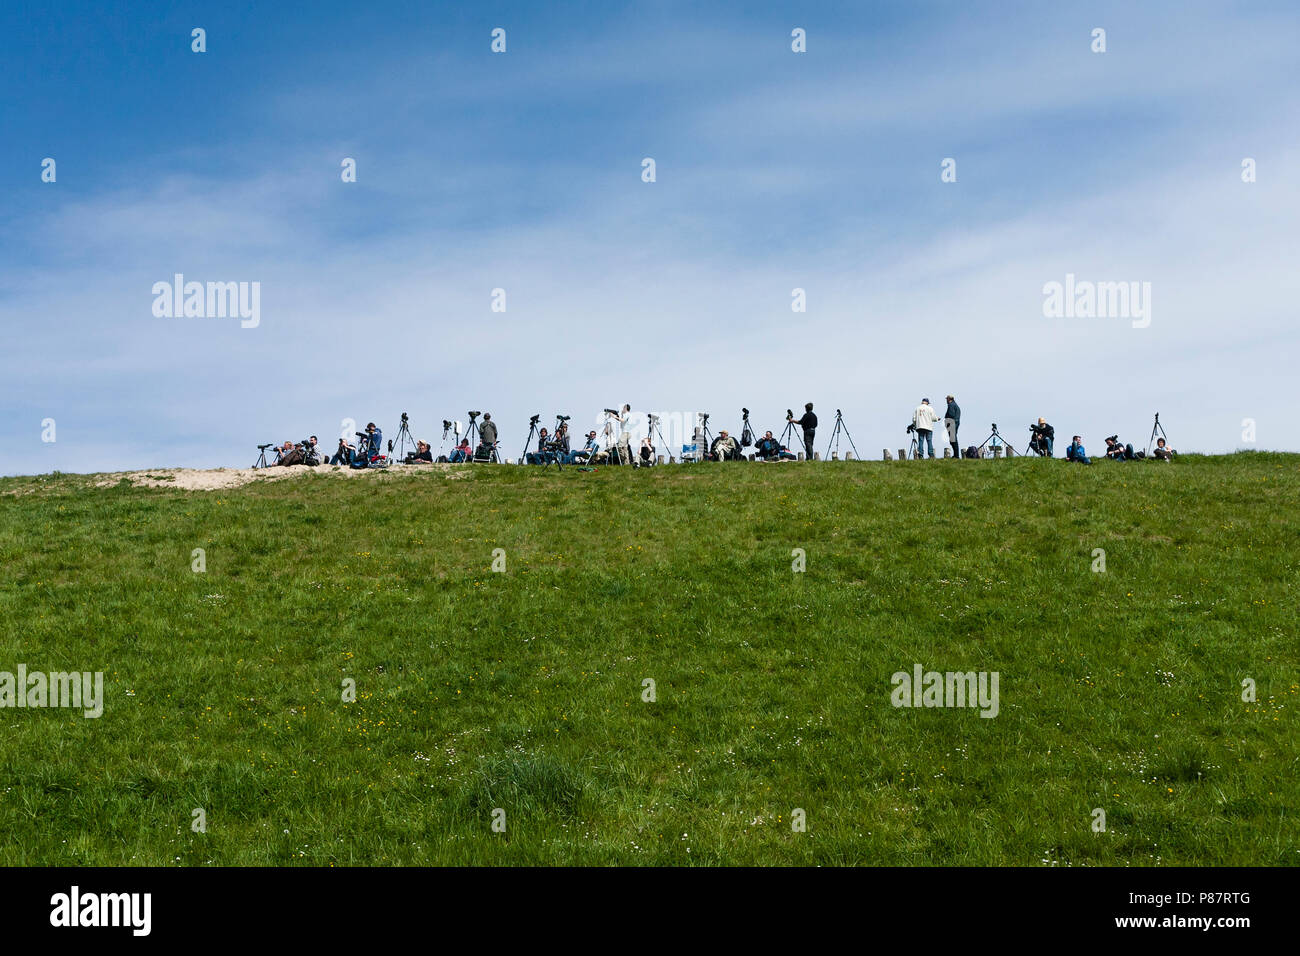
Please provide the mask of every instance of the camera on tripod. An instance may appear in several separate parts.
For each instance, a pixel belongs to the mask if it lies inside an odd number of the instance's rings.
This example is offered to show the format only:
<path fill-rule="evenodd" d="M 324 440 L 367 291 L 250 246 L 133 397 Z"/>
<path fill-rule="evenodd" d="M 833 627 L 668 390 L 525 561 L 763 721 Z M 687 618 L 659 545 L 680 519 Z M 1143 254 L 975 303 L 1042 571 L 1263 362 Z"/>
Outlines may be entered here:
<path fill-rule="evenodd" d="M 906 433 L 910 434 L 916 432 L 916 427 L 915 423 L 909 423 L 906 428 Z"/>
<path fill-rule="evenodd" d="M 567 415 L 556 415 L 557 421 L 565 421 L 569 420 L 571 416 Z"/>
<path fill-rule="evenodd" d="M 603 413 L 610 415 L 614 415 L 616 416 L 620 413 L 615 409 L 609 408 L 605 408 Z"/>
<path fill-rule="evenodd" d="M 265 444 L 261 444 L 257 446 L 259 450 L 263 451 L 268 448 L 272 447 L 273 443 L 269 443 Z"/>
<path fill-rule="evenodd" d="M 530 426 L 536 426 L 540 419 L 540 413 L 530 416 L 529 422 Z"/>
<path fill-rule="evenodd" d="M 787 421 L 793 421 L 793 413 L 792 409 L 788 408 L 786 413 Z"/>
<path fill-rule="evenodd" d="M 401 412 L 401 424 L 408 424 L 408 414 L 405 412 Z"/>

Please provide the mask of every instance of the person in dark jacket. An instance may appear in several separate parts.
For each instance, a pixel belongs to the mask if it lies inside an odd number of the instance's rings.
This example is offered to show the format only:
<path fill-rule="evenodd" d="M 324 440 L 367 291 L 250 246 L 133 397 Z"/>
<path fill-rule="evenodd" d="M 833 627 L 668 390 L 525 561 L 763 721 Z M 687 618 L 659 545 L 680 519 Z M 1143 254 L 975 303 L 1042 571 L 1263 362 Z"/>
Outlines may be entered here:
<path fill-rule="evenodd" d="M 813 411 L 813 403 L 809 402 L 805 406 L 805 414 L 798 420 L 789 417 L 788 421 L 793 421 L 801 426 L 807 461 L 812 461 L 814 457 L 814 447 L 815 433 L 818 422 L 817 417 Z"/>
<path fill-rule="evenodd" d="M 483 420 L 479 430 L 480 442 L 494 448 L 498 439 L 498 432 L 496 423 L 491 420 L 491 414 L 486 411 L 483 415 Z"/>
<path fill-rule="evenodd" d="M 947 405 L 944 420 L 947 438 L 951 446 L 954 459 L 961 457 L 958 441 L 958 433 L 961 413 L 953 395 L 947 395 L 946 399 Z"/>

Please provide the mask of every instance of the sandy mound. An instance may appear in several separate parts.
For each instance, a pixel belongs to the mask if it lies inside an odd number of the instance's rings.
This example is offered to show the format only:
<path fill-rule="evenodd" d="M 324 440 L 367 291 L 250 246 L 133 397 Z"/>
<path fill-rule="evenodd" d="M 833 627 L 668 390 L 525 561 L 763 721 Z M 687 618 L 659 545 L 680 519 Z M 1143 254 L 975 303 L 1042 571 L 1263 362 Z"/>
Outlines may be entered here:
<path fill-rule="evenodd" d="M 256 481 L 271 481 L 302 476 L 307 473 L 350 478 L 362 477 L 377 481 L 385 475 L 415 474 L 424 471 L 449 471 L 453 466 L 435 463 L 409 466 L 394 466 L 388 469 L 352 469 L 347 467 L 326 465 L 314 467 L 304 465 L 278 466 L 262 469 L 221 469 L 209 470 L 187 469 L 160 469 L 109 475 L 96 482 L 101 487 L 115 485 L 125 478 L 138 487 L 169 487 L 192 491 L 208 491 L 234 488 Z"/>

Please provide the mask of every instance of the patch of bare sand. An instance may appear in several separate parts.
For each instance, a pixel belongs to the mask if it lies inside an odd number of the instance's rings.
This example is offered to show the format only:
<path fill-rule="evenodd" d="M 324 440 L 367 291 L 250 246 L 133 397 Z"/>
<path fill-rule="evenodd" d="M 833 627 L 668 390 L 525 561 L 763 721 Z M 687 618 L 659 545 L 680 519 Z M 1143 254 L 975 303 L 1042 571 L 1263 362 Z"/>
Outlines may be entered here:
<path fill-rule="evenodd" d="M 114 486 L 125 478 L 135 487 L 174 488 L 190 491 L 210 491 L 234 488 L 253 482 L 282 480 L 308 474 L 351 478 L 365 477 L 371 480 L 382 480 L 382 477 L 431 471 L 451 472 L 447 477 L 462 477 L 463 466 L 453 472 L 448 464 L 433 463 L 424 465 L 394 466 L 387 469 L 353 469 L 348 467 L 323 465 L 314 467 L 304 465 L 276 466 L 264 469 L 162 469 L 106 475 L 96 482 L 98 487 Z"/>

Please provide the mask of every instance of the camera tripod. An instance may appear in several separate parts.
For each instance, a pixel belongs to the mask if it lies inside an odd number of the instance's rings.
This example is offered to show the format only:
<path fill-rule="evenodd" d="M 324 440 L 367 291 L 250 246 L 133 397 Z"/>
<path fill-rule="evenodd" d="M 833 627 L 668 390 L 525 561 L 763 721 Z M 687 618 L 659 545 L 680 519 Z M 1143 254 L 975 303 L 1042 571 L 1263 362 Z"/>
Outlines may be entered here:
<path fill-rule="evenodd" d="M 559 437 L 562 428 L 566 427 L 569 416 L 557 415 L 555 429 L 551 437 L 551 443 L 555 445 L 555 449 L 552 453 L 539 444 L 539 451 L 543 453 L 543 468 L 548 467 L 552 462 L 546 455 L 553 455 L 557 469 L 562 470 L 564 463 L 563 459 L 565 454 L 561 449 L 559 443 Z"/>
<path fill-rule="evenodd" d="M 1158 411 L 1155 415 L 1153 427 L 1146 450 L 1146 454 L 1150 456 L 1152 448 L 1155 444 L 1158 432 L 1159 437 L 1166 439 L 1166 445 L 1168 445 L 1168 440 L 1164 429 L 1159 420 L 1159 414 Z"/>
<path fill-rule="evenodd" d="M 398 460 L 404 460 L 405 454 L 405 445 L 408 443 L 415 447 L 415 442 L 409 429 L 407 412 L 402 412 L 401 419 L 398 432 L 394 438 L 388 440 L 388 450 L 391 456 L 396 442 Z"/>
<path fill-rule="evenodd" d="M 908 433 L 912 435 L 907 454 L 908 459 L 915 460 L 919 457 L 919 450 L 918 441 L 915 435 L 915 429 Z"/>
<path fill-rule="evenodd" d="M 472 460 L 474 451 L 477 449 L 477 443 L 479 435 L 479 429 L 476 421 L 481 412 L 468 412 L 470 420 L 466 435 L 470 443 L 470 459 Z"/>
<path fill-rule="evenodd" d="M 996 423 L 991 426 L 992 430 L 990 436 L 983 441 L 977 447 L 982 451 L 987 444 L 995 438 L 1003 445 L 1011 449 L 1013 454 L 1019 454 L 1014 448 L 999 431 Z"/>
<path fill-rule="evenodd" d="M 860 457 L 846 426 L 843 425 L 842 411 L 837 408 L 834 428 L 827 449 L 826 459 L 830 460 L 832 456 L 832 445 L 837 456 L 839 452 L 841 431 L 848 440 L 856 458 Z"/>
<path fill-rule="evenodd" d="M 257 445 L 260 453 L 259 457 L 252 467 L 255 469 L 260 468 L 265 468 L 269 467 L 266 457 L 266 449 L 272 447 L 272 443 Z"/>
<path fill-rule="evenodd" d="M 797 438 L 799 442 L 800 446 L 804 448 L 805 458 L 809 456 L 808 450 L 804 444 L 803 439 L 801 434 L 795 432 L 795 421 L 791 418 L 787 420 L 786 427 L 782 433 L 779 444 L 783 447 L 791 448 L 791 438 Z"/>
<path fill-rule="evenodd" d="M 709 428 L 708 423 L 710 417 L 709 413 L 697 413 L 701 424 L 699 427 L 702 430 L 704 439 L 704 448 L 699 450 L 700 460 L 705 460 L 711 451 L 713 440 L 713 436 Z"/>
<path fill-rule="evenodd" d="M 520 464 L 526 463 L 527 459 L 528 448 L 537 432 L 538 422 L 540 418 L 540 414 L 530 417 L 530 430 L 523 450 L 520 456 Z"/>
<path fill-rule="evenodd" d="M 605 442 L 606 461 L 610 464 L 631 464 L 632 455 L 630 445 L 630 439 L 625 442 L 626 435 L 626 423 L 624 417 L 625 412 L 621 409 L 616 412 L 606 408 L 603 430 Z M 615 437 L 614 422 L 618 422 L 619 430 Z"/>
<path fill-rule="evenodd" d="M 663 435 L 660 425 L 660 420 L 658 416 L 651 414 L 649 418 L 649 435 L 653 444 L 656 434 L 662 444 L 659 446 L 669 451 L 668 459 L 670 463 L 675 461 L 667 442 Z"/>

